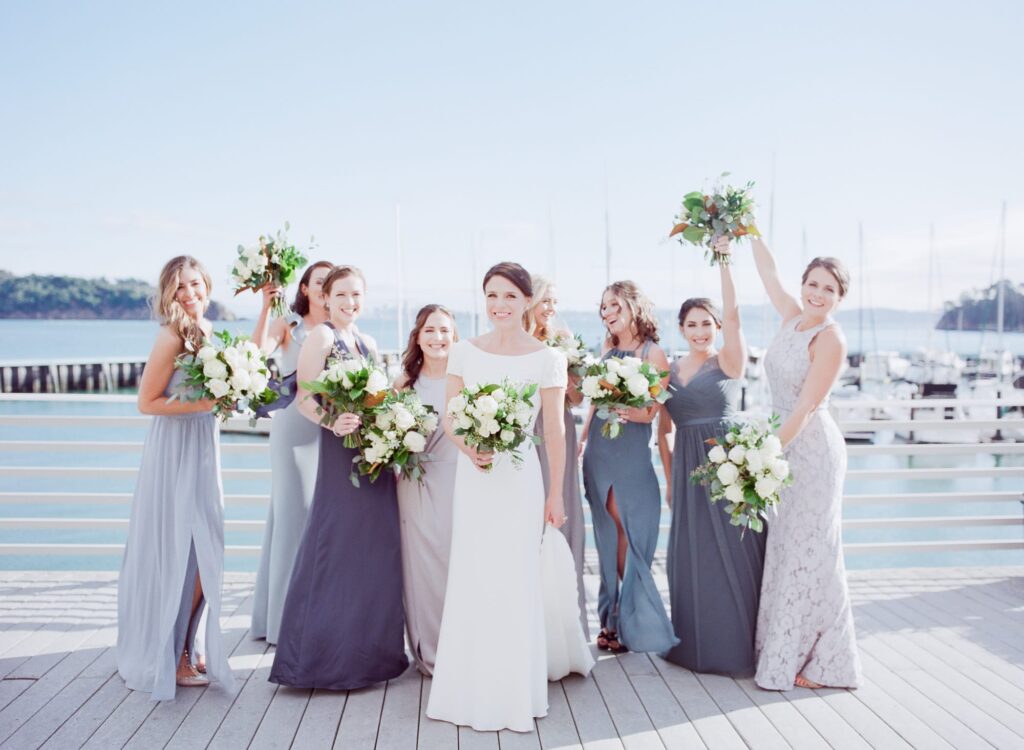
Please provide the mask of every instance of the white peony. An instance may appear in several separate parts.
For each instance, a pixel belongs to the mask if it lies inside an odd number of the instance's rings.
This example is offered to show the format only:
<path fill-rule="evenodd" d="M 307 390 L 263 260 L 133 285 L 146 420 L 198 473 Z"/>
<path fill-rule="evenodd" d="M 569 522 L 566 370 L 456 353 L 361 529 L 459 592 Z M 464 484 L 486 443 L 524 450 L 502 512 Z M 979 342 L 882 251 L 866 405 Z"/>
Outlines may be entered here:
<path fill-rule="evenodd" d="M 252 357 L 258 357 L 261 353 L 260 349 L 253 341 L 244 341 L 241 345 L 241 350 Z"/>
<path fill-rule="evenodd" d="M 736 482 L 739 476 L 739 470 L 735 464 L 727 462 L 720 465 L 716 472 L 716 476 L 721 483 L 726 486 L 729 486 Z"/>
<path fill-rule="evenodd" d="M 476 409 L 478 413 L 483 416 L 490 416 L 496 414 L 499 408 L 497 401 L 489 395 L 484 395 L 475 400 Z"/>
<path fill-rule="evenodd" d="M 731 444 L 735 443 L 736 438 L 733 432 L 728 432 L 725 437 L 727 443 Z"/>
<path fill-rule="evenodd" d="M 746 452 L 745 457 L 748 469 L 752 472 L 759 472 L 764 468 L 764 464 L 762 456 L 759 450 L 755 449 L 751 449 Z"/>
<path fill-rule="evenodd" d="M 375 418 L 374 423 L 377 428 L 382 430 L 386 430 L 390 428 L 392 423 L 392 413 L 384 411 L 378 414 Z"/>
<path fill-rule="evenodd" d="M 790 468 L 788 462 L 782 459 L 777 459 L 770 465 L 771 473 L 777 480 L 781 481 L 787 478 L 790 473 Z"/>
<path fill-rule="evenodd" d="M 498 402 L 504 402 L 508 397 L 504 390 L 499 389 L 493 392 L 492 397 Z"/>
<path fill-rule="evenodd" d="M 647 378 L 638 373 L 630 376 L 626 379 L 625 384 L 628 391 L 634 396 L 638 397 L 648 395 L 649 384 Z"/>
<path fill-rule="evenodd" d="M 448 408 L 448 413 L 459 413 L 464 412 L 467 406 L 467 401 L 463 395 L 459 394 L 454 397 L 449 401 Z"/>
<path fill-rule="evenodd" d="M 436 415 L 432 414 L 428 414 L 422 420 L 423 429 L 429 433 L 434 432 L 438 426 L 438 419 Z"/>
<path fill-rule="evenodd" d="M 216 378 L 207 381 L 206 385 L 206 389 L 213 395 L 215 399 L 220 399 L 229 393 L 230 387 L 225 380 Z"/>
<path fill-rule="evenodd" d="M 488 437 L 499 433 L 501 428 L 497 420 L 492 418 L 490 419 L 481 420 L 481 425 L 479 429 L 479 434 L 483 437 Z"/>
<path fill-rule="evenodd" d="M 266 374 L 259 372 L 251 374 L 251 382 L 250 387 L 254 394 L 262 393 L 268 386 L 269 379 Z"/>
<path fill-rule="evenodd" d="M 217 357 L 217 351 L 213 346 L 205 345 L 198 350 L 197 357 L 200 361 L 207 362 Z"/>
<path fill-rule="evenodd" d="M 716 445 L 708 452 L 708 459 L 717 464 L 723 464 L 727 459 L 727 455 L 724 449 L 721 445 Z"/>
<path fill-rule="evenodd" d="M 223 362 L 218 359 L 211 359 L 204 364 L 203 369 L 203 374 L 208 378 L 225 380 L 228 376 L 228 368 Z"/>
<path fill-rule="evenodd" d="M 395 424 L 399 430 L 408 430 L 416 424 L 416 419 L 409 410 L 402 406 L 397 406 L 394 411 Z"/>
<path fill-rule="evenodd" d="M 371 393 L 378 393 L 387 389 L 388 387 L 388 381 L 386 375 L 379 370 L 373 369 L 368 377 L 366 390 Z"/>
<path fill-rule="evenodd" d="M 614 371 L 608 370 L 605 374 L 604 380 L 610 385 L 615 386 L 619 384 L 621 378 L 618 372 L 618 370 Z"/>
<path fill-rule="evenodd" d="M 250 388 L 251 384 L 251 376 L 246 370 L 239 370 L 231 374 L 229 381 L 230 385 L 235 391 L 240 392 L 244 391 Z"/>
<path fill-rule="evenodd" d="M 606 361 L 605 366 L 606 372 L 611 373 L 618 373 L 621 367 L 621 363 L 618 359 L 611 358 Z"/>
<path fill-rule="evenodd" d="M 766 437 L 764 440 L 760 450 L 763 458 L 769 460 L 776 457 L 781 454 L 782 450 L 781 442 L 777 436 L 773 434 Z"/>
<path fill-rule="evenodd" d="M 739 503 L 744 501 L 744 495 L 742 487 L 738 484 L 732 484 L 725 488 L 724 494 L 726 499 L 733 503 Z"/>
<path fill-rule="evenodd" d="M 744 461 L 746 453 L 745 449 L 741 445 L 736 445 L 729 451 L 728 456 L 729 460 L 738 465 L 742 464 Z"/>
<path fill-rule="evenodd" d="M 757 480 L 755 484 L 755 490 L 760 497 L 764 499 L 768 499 L 776 493 L 780 485 L 779 481 L 770 475 Z"/>
<path fill-rule="evenodd" d="M 248 274 L 248 266 L 244 257 L 239 257 L 234 264 L 234 274 L 244 279 Z"/>
<path fill-rule="evenodd" d="M 514 419 L 519 425 L 524 426 L 528 425 L 532 417 L 532 412 L 530 408 L 524 404 L 522 404 L 514 411 Z"/>
<path fill-rule="evenodd" d="M 592 399 L 599 398 L 607 393 L 599 384 L 600 378 L 597 376 L 586 376 L 581 383 L 581 392 L 587 397 Z"/>
<path fill-rule="evenodd" d="M 414 431 L 410 431 L 405 434 L 402 443 L 410 452 L 417 453 L 421 452 L 424 450 L 426 443 L 426 438 L 420 433 Z"/>
<path fill-rule="evenodd" d="M 500 434 L 500 438 L 502 442 L 507 444 L 513 442 L 516 436 L 515 432 L 511 430 L 507 429 L 503 429 Z"/>
<path fill-rule="evenodd" d="M 465 430 L 469 430 L 473 427 L 474 423 L 472 418 L 465 414 L 462 414 L 457 417 L 455 421 L 457 428 Z"/>

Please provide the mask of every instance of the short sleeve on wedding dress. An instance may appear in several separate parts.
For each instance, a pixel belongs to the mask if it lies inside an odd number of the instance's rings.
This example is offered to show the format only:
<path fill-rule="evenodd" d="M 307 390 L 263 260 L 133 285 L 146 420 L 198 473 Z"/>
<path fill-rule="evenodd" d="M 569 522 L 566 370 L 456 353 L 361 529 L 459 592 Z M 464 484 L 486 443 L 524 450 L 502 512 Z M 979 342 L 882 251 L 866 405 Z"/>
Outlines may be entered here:
<path fill-rule="evenodd" d="M 462 377 L 463 375 L 463 362 L 465 351 L 465 347 L 469 345 L 467 341 L 461 341 L 455 343 L 450 347 L 447 368 L 447 374 Z"/>
<path fill-rule="evenodd" d="M 567 373 L 567 359 L 563 353 L 550 347 L 547 351 L 547 356 L 544 369 L 539 384 L 539 388 L 566 387 L 568 382 Z"/>

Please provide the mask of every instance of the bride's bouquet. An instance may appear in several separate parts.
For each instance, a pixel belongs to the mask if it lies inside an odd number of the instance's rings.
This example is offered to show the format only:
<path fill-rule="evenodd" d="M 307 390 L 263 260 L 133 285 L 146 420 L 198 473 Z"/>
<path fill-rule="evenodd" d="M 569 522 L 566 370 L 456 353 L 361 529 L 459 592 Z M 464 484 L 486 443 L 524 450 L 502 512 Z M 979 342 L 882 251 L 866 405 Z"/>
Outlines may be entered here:
<path fill-rule="evenodd" d="M 339 415 L 345 413 L 356 413 L 365 422 L 384 401 L 389 391 L 388 378 L 382 369 L 369 361 L 347 357 L 331 357 L 324 369 L 314 381 L 302 382 L 301 386 L 320 397 L 316 413 L 321 416 L 320 424 L 330 428 Z M 344 447 L 357 448 L 361 446 L 361 434 L 358 430 L 344 437 Z"/>
<path fill-rule="evenodd" d="M 350 478 L 355 486 L 359 486 L 359 476 L 369 476 L 371 482 L 375 482 L 383 470 L 396 470 L 402 478 L 422 481 L 423 471 L 421 466 L 428 438 L 438 428 L 438 418 L 433 408 L 423 404 L 413 390 L 395 393 L 389 393 L 381 404 L 373 410 L 372 419 L 367 420 L 360 429 L 360 440 L 362 445 L 359 456 L 353 460 L 353 467 Z"/>
<path fill-rule="evenodd" d="M 448 402 L 447 412 L 455 427 L 454 433 L 463 437 L 466 444 L 480 451 L 510 454 L 514 466 L 520 468 L 524 459 L 518 448 L 526 441 L 538 446 L 542 439 L 528 431 L 532 417 L 533 397 L 539 388 L 535 382 L 524 386 L 516 385 L 506 379 L 498 384 L 487 384 L 464 388 Z M 488 472 L 494 465 L 489 463 L 485 468 Z"/>
<path fill-rule="evenodd" d="M 691 481 L 709 486 L 709 496 L 712 502 L 726 500 L 724 511 L 731 515 L 731 525 L 744 527 L 741 536 L 749 528 L 756 532 L 763 531 L 763 519 L 768 519 L 767 510 L 779 504 L 781 488 L 793 483 L 789 465 L 783 457 L 781 443 L 775 433 L 779 425 L 779 416 L 775 415 L 769 420 L 755 424 L 732 425 L 724 437 L 724 445 L 713 438 L 706 442 L 712 446 L 708 454 L 708 461 L 691 473 Z"/>
<path fill-rule="evenodd" d="M 560 351 L 566 356 L 569 373 L 579 376 L 583 375 L 586 368 L 595 361 L 593 356 L 587 348 L 579 335 L 572 335 L 568 333 L 561 333 L 555 337 L 546 341 L 547 345 Z"/>
<path fill-rule="evenodd" d="M 625 408 L 644 408 L 653 403 L 663 404 L 672 396 L 662 386 L 662 379 L 668 375 L 667 371 L 660 372 L 651 364 L 635 357 L 612 357 L 593 363 L 586 367 L 580 389 L 596 409 L 596 415 L 603 420 L 602 435 L 611 439 L 617 438 L 621 430 L 621 419 L 617 410 Z"/>
<path fill-rule="evenodd" d="M 714 244 L 722 236 L 738 239 L 747 235 L 759 237 L 760 233 L 755 224 L 753 215 L 754 203 L 751 193 L 754 183 L 749 181 L 743 189 L 716 184 L 709 195 L 699 190 L 684 195 L 682 207 L 669 236 L 679 235 L 679 242 L 705 246 L 705 256 L 713 267 L 717 263 L 729 263 L 728 257 L 714 252 Z M 729 176 L 727 171 L 722 177 Z"/>
<path fill-rule="evenodd" d="M 232 269 L 236 295 L 246 290 L 257 291 L 269 284 L 276 284 L 284 288 L 295 281 L 297 270 L 305 266 L 308 261 L 305 255 L 289 242 L 284 232 L 279 231 L 273 236 L 260 236 L 256 247 L 248 248 L 238 245 L 238 256 Z M 272 309 L 274 315 L 280 317 L 286 315 L 288 311 L 287 304 L 282 296 L 277 296 L 274 300 Z M 286 221 L 285 232 L 291 227 Z"/>
<path fill-rule="evenodd" d="M 191 342 L 186 342 L 186 352 L 176 358 L 174 367 L 183 372 L 185 377 L 176 393 L 169 400 L 195 401 L 206 398 L 214 400 L 213 413 L 224 421 L 235 411 L 248 412 L 254 417 L 256 408 L 272 403 L 279 395 L 268 387 L 270 376 L 266 357 L 257 345 L 244 336 L 234 337 L 226 330 L 215 333 L 212 338 L 206 339 L 196 352 Z"/>

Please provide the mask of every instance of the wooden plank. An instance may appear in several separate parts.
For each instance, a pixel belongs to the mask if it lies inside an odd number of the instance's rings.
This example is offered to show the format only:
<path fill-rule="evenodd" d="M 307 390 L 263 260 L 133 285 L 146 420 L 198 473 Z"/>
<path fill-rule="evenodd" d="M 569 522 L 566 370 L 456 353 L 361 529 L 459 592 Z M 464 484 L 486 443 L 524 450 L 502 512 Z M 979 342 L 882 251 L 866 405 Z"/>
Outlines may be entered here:
<path fill-rule="evenodd" d="M 338 750 L 372 750 L 376 744 L 380 723 L 380 718 L 387 686 L 382 683 L 366 689 L 348 691 L 348 696 L 335 739 L 334 747 Z"/>
<path fill-rule="evenodd" d="M 746 744 L 697 679 L 696 675 L 688 670 L 661 659 L 651 660 L 708 748 L 720 749 L 747 748 Z"/>
<path fill-rule="evenodd" d="M 105 717 L 83 746 L 83 750 L 106 750 L 123 747 L 130 739 L 157 705 L 147 693 L 128 690 L 119 676 L 112 678 L 121 686 L 126 694 L 124 698 L 109 715 Z"/>
<path fill-rule="evenodd" d="M 52 699 L 48 702 L 3 743 L 4 747 L 17 748 L 36 748 L 45 743 L 50 736 L 56 732 L 65 721 L 93 696 L 103 685 L 105 681 L 100 678 L 80 678 L 73 680 Z"/>
<path fill-rule="evenodd" d="M 248 746 L 255 734 L 279 686 L 267 680 L 274 660 L 274 650 L 268 649 L 262 656 L 256 668 L 244 683 L 235 700 L 208 746 L 216 750 L 223 748 L 225 750 Z"/>
<path fill-rule="evenodd" d="M 954 750 L 952 746 L 926 723 L 884 691 L 870 679 L 864 678 L 861 687 L 852 693 L 854 697 L 877 715 L 913 747 L 940 750 Z"/>
<path fill-rule="evenodd" d="M 689 748 L 704 748 L 705 744 L 687 715 L 673 695 L 652 661 L 655 658 L 647 654 L 627 653 L 619 656 L 618 658 L 645 710 L 666 748 L 684 747 Z"/>
<path fill-rule="evenodd" d="M 872 747 L 898 750 L 904 748 L 914 750 L 900 735 L 873 711 L 854 696 L 855 691 L 837 688 L 827 688 L 813 691 L 837 714 Z"/>
<path fill-rule="evenodd" d="M 595 681 L 590 678 L 584 678 L 578 675 L 568 675 L 562 682 L 566 697 L 582 742 L 587 750 L 620 750 L 623 745 Z"/>
<path fill-rule="evenodd" d="M 799 688 L 783 692 L 784 697 L 794 705 L 835 750 L 859 750 L 872 747 L 851 727 L 819 696 L 812 690 Z"/>
<path fill-rule="evenodd" d="M 333 745 L 348 693 L 334 691 L 314 690 L 309 700 L 296 732 L 292 745 L 296 749 L 306 750 L 331 749 Z M 281 687 L 279 694 L 285 689 Z"/>
<path fill-rule="evenodd" d="M 500 750 L 497 732 L 478 732 L 470 727 L 458 726 L 458 744 L 459 750 Z"/>
<path fill-rule="evenodd" d="M 828 743 L 791 703 L 778 691 L 763 690 L 756 685 L 752 677 L 735 679 L 736 683 L 759 709 L 791 747 L 809 750 L 828 750 Z"/>
<path fill-rule="evenodd" d="M 498 739 L 500 750 L 541 750 L 540 740 L 538 731 L 526 732 L 514 732 L 506 729 L 498 732 Z M 535 718 L 535 726 L 539 720 Z"/>
<path fill-rule="evenodd" d="M 598 660 L 591 673 L 591 677 L 596 683 L 620 738 L 627 750 L 645 750 L 665 747 L 617 657 L 605 657 Z"/>
<path fill-rule="evenodd" d="M 118 675 L 112 675 L 106 680 L 100 689 L 93 694 L 85 703 L 53 733 L 42 747 L 48 750 L 52 749 L 82 747 L 107 719 L 129 695 L 131 691 L 126 688 Z"/>
<path fill-rule="evenodd" d="M 417 750 L 420 710 L 420 701 L 422 690 L 422 674 L 411 664 L 403 674 L 387 682 L 376 745 L 377 750 Z"/>
<path fill-rule="evenodd" d="M 779 750 L 789 745 L 774 726 L 761 712 L 757 706 L 734 680 L 725 676 L 709 674 L 698 674 L 697 678 L 711 698 L 728 719 L 750 748 L 758 749 Z"/>
<path fill-rule="evenodd" d="M 254 749 L 266 748 L 270 750 L 291 746 L 295 740 L 295 736 L 313 691 L 308 689 L 297 689 L 279 685 L 249 746 Z M 249 679 L 257 679 L 257 674 Z M 301 744 L 296 747 L 306 747 Z"/>
<path fill-rule="evenodd" d="M 538 739 L 542 748 L 559 748 L 559 750 L 582 750 L 583 746 L 566 697 L 562 681 L 548 683 L 548 713 L 546 717 L 537 720 Z"/>
<path fill-rule="evenodd" d="M 2 680 L 0 683 L 0 711 L 14 700 L 25 690 L 33 684 L 34 680 Z"/>
<path fill-rule="evenodd" d="M 422 681 L 422 688 L 420 705 L 419 732 L 418 740 L 420 748 L 424 750 L 458 750 L 458 730 L 454 725 L 447 722 L 430 719 L 426 714 L 432 682 L 428 677 Z"/>
<path fill-rule="evenodd" d="M 125 745 L 126 750 L 149 750 L 155 747 L 163 747 L 180 727 L 185 718 L 203 694 L 205 688 L 190 688 L 178 687 L 176 691 L 174 700 L 155 703 L 155 708 L 145 716 L 143 721 Z"/>

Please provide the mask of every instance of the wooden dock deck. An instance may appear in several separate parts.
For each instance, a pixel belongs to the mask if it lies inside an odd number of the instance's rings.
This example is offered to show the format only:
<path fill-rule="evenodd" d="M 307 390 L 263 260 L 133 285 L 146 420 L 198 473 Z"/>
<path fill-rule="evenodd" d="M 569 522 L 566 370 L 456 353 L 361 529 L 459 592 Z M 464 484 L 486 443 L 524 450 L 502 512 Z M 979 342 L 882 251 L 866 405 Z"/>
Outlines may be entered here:
<path fill-rule="evenodd" d="M 534 734 L 480 733 L 427 719 L 423 714 L 431 684 L 412 669 L 389 684 L 346 694 L 281 688 L 267 681 L 274 650 L 247 637 L 253 575 L 226 573 L 223 628 L 237 681 L 233 690 L 180 689 L 177 700 L 159 704 L 126 689 L 116 673 L 113 648 L 116 636 L 116 576 L 105 572 L 0 572 L 0 748 L 302 748 L 388 749 L 583 748 L 598 750 L 664 748 L 1024 748 L 1024 567 L 852 571 L 850 581 L 866 682 L 860 690 L 796 690 L 785 693 L 760 691 L 751 681 L 695 674 L 647 654 L 602 655 L 590 679 L 572 677 L 549 685 L 550 714 L 537 722 Z M 496 652 L 515 658 L 516 644 L 495 644 Z"/>

